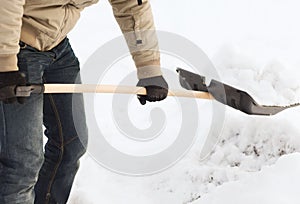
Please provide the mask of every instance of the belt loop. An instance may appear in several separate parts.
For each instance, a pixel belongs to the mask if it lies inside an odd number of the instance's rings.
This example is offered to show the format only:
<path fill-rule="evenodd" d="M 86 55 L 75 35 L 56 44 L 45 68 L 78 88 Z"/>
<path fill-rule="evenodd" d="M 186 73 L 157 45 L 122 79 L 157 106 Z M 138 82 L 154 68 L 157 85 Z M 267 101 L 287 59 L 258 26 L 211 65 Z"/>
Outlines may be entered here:
<path fill-rule="evenodd" d="M 27 47 L 27 44 L 23 43 L 25 42 L 19 41 L 19 45 L 20 49 L 23 49 Z"/>

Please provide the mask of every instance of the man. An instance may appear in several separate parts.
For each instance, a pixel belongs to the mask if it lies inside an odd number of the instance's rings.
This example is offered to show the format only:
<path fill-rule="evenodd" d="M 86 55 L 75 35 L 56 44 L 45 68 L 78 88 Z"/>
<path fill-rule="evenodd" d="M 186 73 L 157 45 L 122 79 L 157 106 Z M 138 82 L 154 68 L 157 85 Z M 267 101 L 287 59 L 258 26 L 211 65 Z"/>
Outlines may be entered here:
<path fill-rule="evenodd" d="M 82 120 L 81 127 L 74 128 L 72 110 L 72 97 L 75 97 L 76 109 L 83 112 L 83 104 L 82 95 L 62 94 L 34 94 L 29 97 L 16 97 L 16 86 L 31 84 L 54 83 L 81 83 L 76 80 L 79 74 L 79 63 L 66 37 L 75 24 L 82 10 L 86 7 L 97 2 L 97 0 L 16 0 L 6 1 L 2 0 L 0 10 L 0 162 L 0 204 L 19 203 L 25 204 L 66 203 L 70 192 L 75 175 L 79 166 L 79 158 L 84 154 L 87 137 L 87 132 L 84 113 L 80 119 Z M 123 33 L 132 32 L 134 37 L 133 41 L 132 35 L 126 36 L 137 70 L 139 81 L 137 85 L 147 87 L 147 96 L 138 96 L 142 105 L 147 101 L 158 101 L 166 98 L 168 86 L 161 74 L 159 54 L 157 50 L 157 41 L 153 32 L 143 35 L 141 31 L 154 29 L 152 14 L 148 0 L 110 0 L 115 17 L 118 22 Z M 45 134 L 49 139 L 43 152 L 42 125 L 46 127 Z M 151 37 L 150 44 L 145 43 L 147 37 Z M 141 46 L 148 47 L 149 49 L 134 49 Z"/>

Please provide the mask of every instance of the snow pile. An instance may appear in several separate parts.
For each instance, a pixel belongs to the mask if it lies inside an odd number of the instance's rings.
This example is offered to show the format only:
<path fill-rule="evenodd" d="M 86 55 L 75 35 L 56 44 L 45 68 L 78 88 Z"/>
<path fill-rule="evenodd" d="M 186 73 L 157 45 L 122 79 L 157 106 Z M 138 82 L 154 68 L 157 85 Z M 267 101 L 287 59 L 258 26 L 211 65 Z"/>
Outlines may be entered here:
<path fill-rule="evenodd" d="M 212 59 L 217 68 L 224 82 L 246 91 L 251 95 L 254 96 L 257 101 L 262 104 L 278 105 L 296 103 L 300 102 L 300 89 L 299 78 L 300 70 L 289 63 L 278 59 L 269 59 L 259 60 L 246 48 L 241 49 L 239 46 L 233 45 L 223 45 Z"/>
<path fill-rule="evenodd" d="M 299 185 L 300 181 L 300 177 L 299 173 L 300 169 L 300 154 L 296 153 L 280 158 L 277 163 L 273 166 L 269 167 L 264 167 L 261 172 L 252 175 L 248 177 L 237 182 L 232 182 L 225 184 L 221 187 L 217 188 L 213 194 L 208 194 L 203 196 L 199 201 L 193 202 L 193 204 L 221 204 L 241 204 L 239 203 L 248 204 L 258 203 L 271 204 L 280 204 L 284 203 L 293 204 L 299 204 L 299 196 L 300 190 Z"/>

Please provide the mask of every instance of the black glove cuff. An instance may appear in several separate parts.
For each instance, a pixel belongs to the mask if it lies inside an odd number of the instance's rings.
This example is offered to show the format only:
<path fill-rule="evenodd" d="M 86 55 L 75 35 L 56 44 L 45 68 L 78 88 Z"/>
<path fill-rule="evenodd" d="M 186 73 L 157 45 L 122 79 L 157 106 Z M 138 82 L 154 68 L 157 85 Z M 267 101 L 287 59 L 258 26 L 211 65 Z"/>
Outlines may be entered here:
<path fill-rule="evenodd" d="M 168 85 L 164 78 L 162 77 L 164 76 L 155 76 L 157 77 L 152 77 L 148 78 L 140 79 L 138 83 L 137 82 L 137 86 L 145 87 L 152 86 L 156 86 L 166 89 L 168 89 Z"/>

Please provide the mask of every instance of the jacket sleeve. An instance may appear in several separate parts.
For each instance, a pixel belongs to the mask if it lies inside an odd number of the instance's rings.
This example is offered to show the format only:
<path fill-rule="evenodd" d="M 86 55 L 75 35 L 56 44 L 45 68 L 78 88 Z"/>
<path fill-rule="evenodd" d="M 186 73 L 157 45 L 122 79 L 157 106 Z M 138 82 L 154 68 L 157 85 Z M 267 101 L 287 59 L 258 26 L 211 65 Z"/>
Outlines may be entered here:
<path fill-rule="evenodd" d="M 121 29 L 126 40 L 133 59 L 137 68 L 138 78 L 140 79 L 163 75 L 160 68 L 160 56 L 158 44 L 151 8 L 149 0 L 143 0 L 142 5 L 138 5 L 137 0 L 109 0 L 112 6 L 114 15 Z"/>
<path fill-rule="evenodd" d="M 25 0 L 1 0 L 0 13 L 0 72 L 13 71 L 18 70 L 17 63 L 17 54 L 19 51 L 19 44 L 21 29 L 22 20 L 23 12 L 23 7 L 25 3 Z"/>

